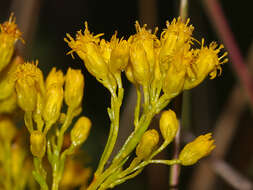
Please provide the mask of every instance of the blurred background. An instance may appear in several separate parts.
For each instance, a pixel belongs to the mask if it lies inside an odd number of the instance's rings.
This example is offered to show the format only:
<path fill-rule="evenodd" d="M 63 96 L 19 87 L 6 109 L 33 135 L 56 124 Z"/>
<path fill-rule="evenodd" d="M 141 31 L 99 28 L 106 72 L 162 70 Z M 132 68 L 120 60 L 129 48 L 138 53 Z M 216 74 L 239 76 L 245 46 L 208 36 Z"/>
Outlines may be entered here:
<path fill-rule="evenodd" d="M 182 129 L 181 142 L 182 146 L 194 137 L 207 132 L 214 132 L 217 145 L 216 150 L 209 159 L 203 160 L 192 167 L 182 167 L 179 182 L 179 189 L 202 190 L 223 189 L 252 189 L 253 171 L 253 141 L 252 98 L 250 94 L 252 85 L 253 61 L 252 37 L 253 31 L 252 20 L 252 8 L 250 0 L 242 1 L 231 1 L 221 0 L 216 3 L 220 6 L 232 33 L 238 49 L 232 52 L 238 59 L 231 57 L 229 63 L 224 65 L 222 75 L 213 80 L 207 80 L 190 92 L 185 92 L 183 96 L 182 112 Z M 149 28 L 159 27 L 159 33 L 164 28 L 166 20 L 170 21 L 179 15 L 180 0 L 131 0 L 125 1 L 109 0 L 105 1 L 97 0 L 1 0 L 0 7 L 0 22 L 7 20 L 11 12 L 15 14 L 17 21 L 26 43 L 25 45 L 19 44 L 17 51 L 27 60 L 39 59 L 39 66 L 46 75 L 53 66 L 66 72 L 68 67 L 81 69 L 85 76 L 86 81 L 83 105 L 83 114 L 91 118 L 93 125 L 90 137 L 83 147 L 86 157 L 86 166 L 90 166 L 95 170 L 104 147 L 109 131 L 109 120 L 106 109 L 110 103 L 109 93 L 86 70 L 81 60 L 76 55 L 74 60 L 67 53 L 70 49 L 63 40 L 67 32 L 74 36 L 75 32 L 84 28 L 84 21 L 88 21 L 90 31 L 96 34 L 103 33 L 108 41 L 117 29 L 118 36 L 127 38 L 135 32 L 134 24 L 137 19 L 142 24 L 148 24 Z M 188 15 L 195 28 L 193 35 L 199 41 L 203 36 L 208 44 L 212 41 L 224 42 L 224 38 L 221 34 L 223 29 L 218 26 L 214 16 L 220 15 L 220 10 L 213 6 L 210 0 L 188 1 Z M 141 175 L 115 188 L 119 190 L 131 189 L 146 190 L 159 190 L 168 189 L 169 173 L 169 167 L 156 165 L 147 167 Z M 126 90 L 125 99 L 122 109 L 121 129 L 117 149 L 131 131 L 132 127 L 131 120 L 135 102 L 135 91 L 124 78 L 123 82 Z M 166 159 L 171 158 L 173 150 L 172 144 L 160 157 Z M 244 73 L 245 81 L 240 74 L 240 68 Z"/>

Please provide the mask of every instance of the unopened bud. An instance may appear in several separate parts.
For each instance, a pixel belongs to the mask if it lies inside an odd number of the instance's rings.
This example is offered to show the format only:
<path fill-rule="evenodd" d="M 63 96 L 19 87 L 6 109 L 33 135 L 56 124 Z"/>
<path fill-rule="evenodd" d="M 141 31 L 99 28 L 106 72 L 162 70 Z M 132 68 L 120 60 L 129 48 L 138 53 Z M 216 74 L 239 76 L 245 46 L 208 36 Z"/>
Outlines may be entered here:
<path fill-rule="evenodd" d="M 58 119 L 60 115 L 61 108 L 63 100 L 63 89 L 61 86 L 55 85 L 51 85 L 49 89 L 47 90 L 46 95 L 45 105 L 43 111 L 43 118 L 46 122 L 51 123 L 55 123 Z"/>
<path fill-rule="evenodd" d="M 30 140 L 30 149 L 33 155 L 39 158 L 42 158 L 44 156 L 46 149 L 46 138 L 44 134 L 40 131 L 36 130 L 31 133 Z"/>
<path fill-rule="evenodd" d="M 79 106 L 80 106 L 83 96 L 84 84 L 84 78 L 81 72 L 81 70 L 76 70 L 69 68 L 66 75 L 65 90 L 65 101 L 68 106 L 76 108 Z"/>
<path fill-rule="evenodd" d="M 46 79 L 46 89 L 49 89 L 51 85 L 56 85 L 63 86 L 64 80 L 64 76 L 61 70 L 56 71 L 56 70 L 55 66 L 54 68 L 52 68 Z"/>
<path fill-rule="evenodd" d="M 215 148 L 214 141 L 212 138 L 212 137 L 211 133 L 207 133 L 209 134 L 199 136 L 193 141 L 187 144 L 180 153 L 179 158 L 179 159 L 181 162 L 181 164 L 186 166 L 195 164 L 198 160 L 210 154 L 211 151 Z"/>
<path fill-rule="evenodd" d="M 89 134 L 90 130 L 92 124 L 89 118 L 83 116 L 78 119 L 73 128 L 71 131 L 71 141 L 74 146 L 77 146 L 83 143 L 87 138 Z"/>
<path fill-rule="evenodd" d="M 16 83 L 17 101 L 19 106 L 20 106 L 22 110 L 27 111 L 34 111 L 36 107 L 37 93 L 37 91 L 35 87 L 35 82 L 32 80 L 26 80 L 19 79 Z"/>
<path fill-rule="evenodd" d="M 169 111 L 164 111 L 161 116 L 159 126 L 160 126 L 160 130 L 163 137 L 165 141 L 167 141 L 169 143 L 173 140 L 177 132 L 179 127 L 179 123 L 176 116 L 175 112 L 171 110 L 167 110 Z"/>
<path fill-rule="evenodd" d="M 159 141 L 159 136 L 158 132 L 154 129 L 153 129 L 145 132 L 142 137 L 139 144 L 137 145 L 136 152 L 137 157 L 142 160 L 148 158 L 151 154 L 158 143 Z"/>
<path fill-rule="evenodd" d="M 116 47 L 113 48 L 111 52 L 110 63 L 110 69 L 112 73 L 117 72 L 122 72 L 120 71 L 124 70 L 128 63 L 129 57 L 129 48 L 128 44 L 126 40 L 121 40 L 121 41 L 117 43 Z"/>

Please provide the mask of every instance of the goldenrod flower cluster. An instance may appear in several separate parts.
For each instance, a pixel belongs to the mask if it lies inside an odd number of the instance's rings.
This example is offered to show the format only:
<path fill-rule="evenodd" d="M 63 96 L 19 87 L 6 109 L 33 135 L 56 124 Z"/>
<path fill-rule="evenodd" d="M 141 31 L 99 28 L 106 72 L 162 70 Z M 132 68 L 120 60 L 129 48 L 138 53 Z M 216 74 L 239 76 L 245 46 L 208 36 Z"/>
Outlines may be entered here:
<path fill-rule="evenodd" d="M 84 32 L 78 31 L 75 38 L 68 34 L 66 39 L 64 39 L 72 50 L 68 53 L 73 56 L 74 51 L 83 61 L 85 66 L 90 73 L 111 92 L 111 106 L 108 110 L 108 114 L 111 122 L 109 137 L 92 182 L 87 190 L 105 189 L 111 188 L 139 174 L 147 164 L 154 163 L 160 163 L 170 165 L 174 164 L 191 165 L 210 153 L 215 146 L 210 134 L 198 137 L 195 141 L 186 145 L 180 155 L 179 159 L 169 160 L 153 160 L 154 157 L 171 143 L 176 135 L 179 128 L 179 122 L 175 114 L 172 110 L 164 111 L 161 116 L 160 121 L 160 130 L 164 141 L 161 146 L 158 146 L 159 138 L 159 133 L 154 129 L 147 129 L 153 117 L 166 107 L 170 101 L 184 90 L 192 89 L 198 85 L 209 75 L 211 79 L 215 78 L 217 74 L 221 74 L 221 65 L 228 61 L 226 52 L 220 55 L 223 45 L 218 46 L 214 41 L 209 45 L 205 45 L 203 38 L 201 43 L 192 37 L 194 27 L 189 24 L 189 19 L 185 22 L 179 17 L 170 23 L 166 21 L 166 28 L 162 31 L 160 36 L 157 35 L 158 29 L 153 32 L 147 28 L 147 25 L 141 26 L 137 21 L 135 24 L 136 34 L 132 35 L 127 39 L 121 38 L 117 38 L 117 32 L 112 36 L 110 42 L 100 37 L 104 34 L 93 35 L 89 30 L 87 22 L 85 22 L 85 28 Z M 124 94 L 121 82 L 121 72 L 125 72 L 127 79 L 136 87 L 137 97 L 137 101 L 134 116 L 134 129 L 108 168 L 104 167 L 110 156 L 114 147 L 117 138 L 119 127 L 119 116 L 120 108 Z M 127 169 L 124 165 L 129 158 L 129 155 L 135 150 L 136 156 Z M 143 97 L 143 105 L 141 100 Z"/>
<path fill-rule="evenodd" d="M 87 21 L 84 32 L 78 31 L 75 38 L 69 35 L 64 39 L 72 50 L 68 53 L 73 56 L 74 51 L 83 60 L 86 68 L 111 94 L 111 104 L 107 111 L 111 123 L 109 135 L 92 182 L 88 186 L 87 181 L 92 170 L 82 167 L 70 157 L 86 140 L 89 134 L 92 123 L 89 118 L 82 116 L 78 118 L 71 129 L 72 120 L 82 112 L 82 101 L 85 83 L 83 74 L 78 70 L 69 68 L 66 74 L 53 67 L 45 80 L 43 73 L 38 67 L 38 61 L 24 62 L 22 58 L 13 54 L 17 40 L 22 40 L 21 33 L 15 23 L 15 19 L 12 14 L 8 21 L 0 25 L 0 164 L 0 189 L 18 189 L 22 190 L 27 188 L 36 189 L 36 185 L 30 176 L 32 175 L 42 190 L 48 190 L 50 185 L 52 190 L 65 189 L 71 189 L 79 186 L 83 189 L 94 190 L 112 188 L 141 173 L 145 166 L 152 163 L 171 165 L 175 164 L 190 165 L 194 164 L 200 159 L 208 155 L 215 147 L 211 134 L 201 135 L 183 148 L 178 158 L 170 160 L 158 160 L 154 157 L 169 145 L 174 139 L 180 127 L 179 121 L 173 110 L 166 110 L 161 113 L 159 125 L 160 133 L 155 129 L 148 129 L 152 119 L 166 107 L 172 99 L 184 90 L 188 90 L 198 85 L 209 75 L 211 80 L 221 73 L 221 65 L 227 61 L 225 57 L 227 53 L 220 55 L 223 45 L 218 46 L 214 41 L 209 45 L 204 45 L 204 38 L 200 43 L 192 37 L 194 27 L 189 24 L 189 19 L 184 23 L 181 18 L 166 23 L 166 27 L 159 37 L 157 27 L 153 33 L 146 25 L 142 26 L 137 22 L 135 23 L 136 33 L 127 39 L 117 37 L 117 31 L 109 41 L 101 38 L 103 34 L 94 35 L 89 31 Z M 133 130 L 121 148 L 113 158 L 110 164 L 106 166 L 114 150 L 120 125 L 120 110 L 124 95 L 124 90 L 121 79 L 121 72 L 124 72 L 127 78 L 136 88 L 137 98 L 134 114 Z M 24 113 L 24 122 L 29 134 L 28 146 L 24 145 L 24 130 L 20 130 L 15 124 L 14 112 L 17 105 Z M 52 170 L 48 170 L 43 161 L 46 157 Z M 26 151 L 27 146 L 33 157 L 33 165 Z M 136 155 L 131 161 L 131 155 Z M 51 171 L 53 175 L 46 175 Z M 50 181 L 48 176 L 53 177 Z M 24 176 L 20 180 L 20 175 Z M 69 143 L 65 143 L 68 139 Z"/>
<path fill-rule="evenodd" d="M 152 34 L 145 24 L 142 28 L 136 21 L 136 34 L 132 35 L 128 40 L 118 40 L 115 33 L 109 42 L 99 38 L 104 34 L 93 35 L 89 32 L 87 21 L 85 24 L 86 28 L 83 34 L 82 31 L 77 32 L 75 40 L 68 33 L 65 40 L 73 50 L 68 53 L 76 52 L 80 56 L 89 72 L 93 75 L 108 88 L 115 86 L 115 73 L 125 70 L 126 75 L 130 82 L 137 85 L 142 85 L 153 90 L 161 85 L 164 93 L 171 98 L 177 96 L 183 89 L 190 89 L 196 86 L 203 81 L 209 73 L 212 80 L 217 74 L 217 69 L 221 71 L 220 65 L 228 61 L 222 58 L 228 54 L 226 53 L 219 58 L 219 54 L 223 46 L 218 46 L 214 41 L 208 46 L 204 46 L 204 38 L 200 48 L 196 48 L 198 44 L 195 44 L 196 40 L 192 37 L 194 27 L 189 24 L 189 18 L 185 24 L 181 18 L 174 19 L 171 23 L 166 23 L 167 28 L 163 30 L 159 39 L 156 34 L 157 29 Z"/>
<path fill-rule="evenodd" d="M 79 118 L 71 131 L 71 144 L 63 150 L 63 143 L 66 136 L 66 131 L 69 129 L 73 119 L 81 113 L 82 109 L 82 102 L 84 87 L 84 78 L 81 71 L 69 68 L 65 77 L 62 72 L 53 68 L 45 80 L 42 72 L 38 67 L 38 61 L 32 62 L 24 62 L 22 58 L 13 54 L 16 42 L 19 38 L 22 42 L 21 33 L 15 23 L 15 19 L 12 14 L 8 21 L 0 25 L 0 124 L 0 148 L 1 152 L 0 161 L 0 189 L 4 189 L 8 190 L 15 189 L 26 189 L 28 185 L 32 189 L 37 188 L 34 182 L 30 182 L 32 174 L 35 179 L 43 190 L 48 189 L 47 171 L 44 169 L 44 165 L 42 161 L 47 153 L 48 159 L 52 169 L 52 189 L 56 190 L 60 184 L 60 181 L 63 175 L 68 175 L 64 171 L 64 164 L 67 156 L 73 154 L 78 148 L 88 137 L 91 126 L 91 122 L 88 118 L 83 116 Z M 27 153 L 26 148 L 18 139 L 20 135 L 24 135 L 24 131 L 16 127 L 14 115 L 17 105 L 24 111 L 24 118 L 25 124 L 30 134 L 30 150 L 33 156 L 34 168 L 31 167 L 32 163 Z M 67 107 L 67 113 L 64 113 L 62 109 L 65 100 Z M 86 178 L 81 178 L 87 181 L 90 172 L 86 173 Z M 84 184 L 79 182 L 73 185 L 73 187 Z M 23 178 L 19 178 L 22 174 Z M 22 138 L 23 142 L 26 139 Z"/>

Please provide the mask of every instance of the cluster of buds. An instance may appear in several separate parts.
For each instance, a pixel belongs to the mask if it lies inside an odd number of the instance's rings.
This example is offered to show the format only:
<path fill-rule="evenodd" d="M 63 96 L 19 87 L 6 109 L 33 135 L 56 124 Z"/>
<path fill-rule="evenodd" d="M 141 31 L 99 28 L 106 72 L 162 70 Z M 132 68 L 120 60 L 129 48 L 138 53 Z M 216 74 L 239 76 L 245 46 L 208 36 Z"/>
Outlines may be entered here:
<path fill-rule="evenodd" d="M 84 78 L 80 70 L 77 70 L 69 68 L 65 77 L 62 71 L 58 71 L 54 67 L 44 81 L 41 70 L 37 67 L 38 61 L 34 62 L 27 62 L 18 66 L 15 73 L 15 84 L 17 96 L 17 101 L 19 106 L 26 114 L 25 118 L 26 124 L 31 134 L 30 141 L 31 152 L 36 156 L 40 158 L 44 156 L 46 148 L 46 135 L 51 128 L 56 123 L 63 123 L 66 118 L 66 114 L 62 113 L 62 108 L 64 99 L 69 111 L 67 114 L 72 118 L 80 113 L 84 87 Z M 73 132 L 74 136 L 72 140 L 74 145 L 79 145 L 86 140 L 91 125 L 91 121 L 87 127 L 87 120 L 79 119 L 76 125 L 85 126 L 76 130 L 74 126 Z M 33 127 L 33 123 L 37 123 L 37 128 Z M 31 116 L 30 121 L 29 120 L 29 115 Z M 80 143 L 76 143 L 77 140 Z"/>
<path fill-rule="evenodd" d="M 217 69 L 221 72 L 221 65 L 229 60 L 223 58 L 228 54 L 226 53 L 219 57 L 219 53 L 223 47 L 222 45 L 218 46 L 214 41 L 208 46 L 204 46 L 204 39 L 200 48 L 196 48 L 194 44 L 197 40 L 192 37 L 192 33 L 194 29 L 193 25 L 189 25 L 189 19 L 184 23 L 180 17 L 174 20 L 170 23 L 166 22 L 167 28 L 163 30 L 159 39 L 156 34 L 157 28 L 154 33 L 147 29 L 145 24 L 142 28 L 137 21 L 135 25 L 137 33 L 133 35 L 127 40 L 118 40 L 115 33 L 109 42 L 99 38 L 104 34 L 92 35 L 88 29 L 87 22 L 85 24 L 86 27 L 84 33 L 78 32 L 75 39 L 68 34 L 65 40 L 72 49 L 70 53 L 76 52 L 83 61 L 89 72 L 93 75 L 108 88 L 115 86 L 115 73 L 125 70 L 126 75 L 131 83 L 146 86 L 152 90 L 160 84 L 164 93 L 170 98 L 174 97 L 184 90 L 193 88 L 203 81 L 209 73 L 212 80 L 217 74 Z"/>

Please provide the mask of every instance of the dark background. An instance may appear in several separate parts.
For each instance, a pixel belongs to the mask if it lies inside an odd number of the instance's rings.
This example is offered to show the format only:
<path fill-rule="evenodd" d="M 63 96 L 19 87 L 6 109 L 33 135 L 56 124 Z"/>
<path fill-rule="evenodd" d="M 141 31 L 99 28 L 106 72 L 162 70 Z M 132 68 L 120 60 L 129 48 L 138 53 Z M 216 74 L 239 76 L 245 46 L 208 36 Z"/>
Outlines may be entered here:
<path fill-rule="evenodd" d="M 70 49 L 63 40 L 67 32 L 74 36 L 75 32 L 84 28 L 84 21 L 88 21 L 90 31 L 96 33 L 104 33 L 104 36 L 108 41 L 116 29 L 118 32 L 118 36 L 127 38 L 135 32 L 134 23 L 138 19 L 141 24 L 148 23 L 151 28 L 158 26 L 160 30 L 165 27 L 165 21 L 170 20 L 178 16 L 179 1 L 173 0 L 160 0 L 154 1 L 146 0 L 138 1 L 130 0 L 126 1 L 78 0 L 22 0 L 1 0 L 0 7 L 0 21 L 2 22 L 8 18 L 12 10 L 15 14 L 19 25 L 26 41 L 25 46 L 19 44 L 19 50 L 26 60 L 31 60 L 38 59 L 40 68 L 47 74 L 52 67 L 56 67 L 66 72 L 67 68 L 70 67 L 81 69 L 85 76 L 86 81 L 83 104 L 83 114 L 91 118 L 93 122 L 93 126 L 90 137 L 85 144 L 84 149 L 91 160 L 86 164 L 91 166 L 95 169 L 100 155 L 104 147 L 109 130 L 109 121 L 106 110 L 110 103 L 109 93 L 86 71 L 81 60 L 76 55 L 74 61 L 70 56 L 66 54 Z M 188 116 L 190 115 L 190 120 L 186 120 L 186 128 L 196 135 L 202 134 L 213 130 L 217 118 L 221 112 L 230 93 L 232 88 L 238 83 L 230 62 L 224 65 L 222 76 L 218 77 L 214 80 L 207 80 L 189 93 L 190 104 Z M 242 147 L 251 147 L 253 142 L 251 137 L 253 133 L 252 124 L 252 113 L 247 105 L 244 110 L 239 122 L 239 126 L 234 139 L 231 143 L 230 149 L 225 159 L 249 179 L 253 179 L 253 173 L 252 150 L 246 151 L 242 151 Z M 246 59 L 252 40 L 252 10 L 251 1 L 231 1 L 221 0 L 220 2 L 242 54 Z M 127 181 L 126 183 L 115 188 L 116 189 L 167 189 L 166 182 L 168 178 L 168 167 L 156 166 L 156 170 L 151 166 L 135 179 Z M 200 41 L 203 36 L 208 43 L 212 41 L 220 41 L 206 14 L 202 1 L 197 0 L 195 1 L 189 1 L 189 16 L 191 19 L 191 23 L 195 26 L 194 37 Z M 180 189 L 188 189 L 188 185 L 195 167 L 183 168 L 181 178 Z M 234 189 L 218 177 L 218 181 L 216 181 L 215 189 Z M 126 98 L 131 87 L 124 78 L 124 83 L 126 90 Z M 148 4 L 152 2 L 154 2 L 153 11 Z M 169 152 L 164 154 L 169 156 Z M 124 102 L 123 107 L 127 104 Z"/>

